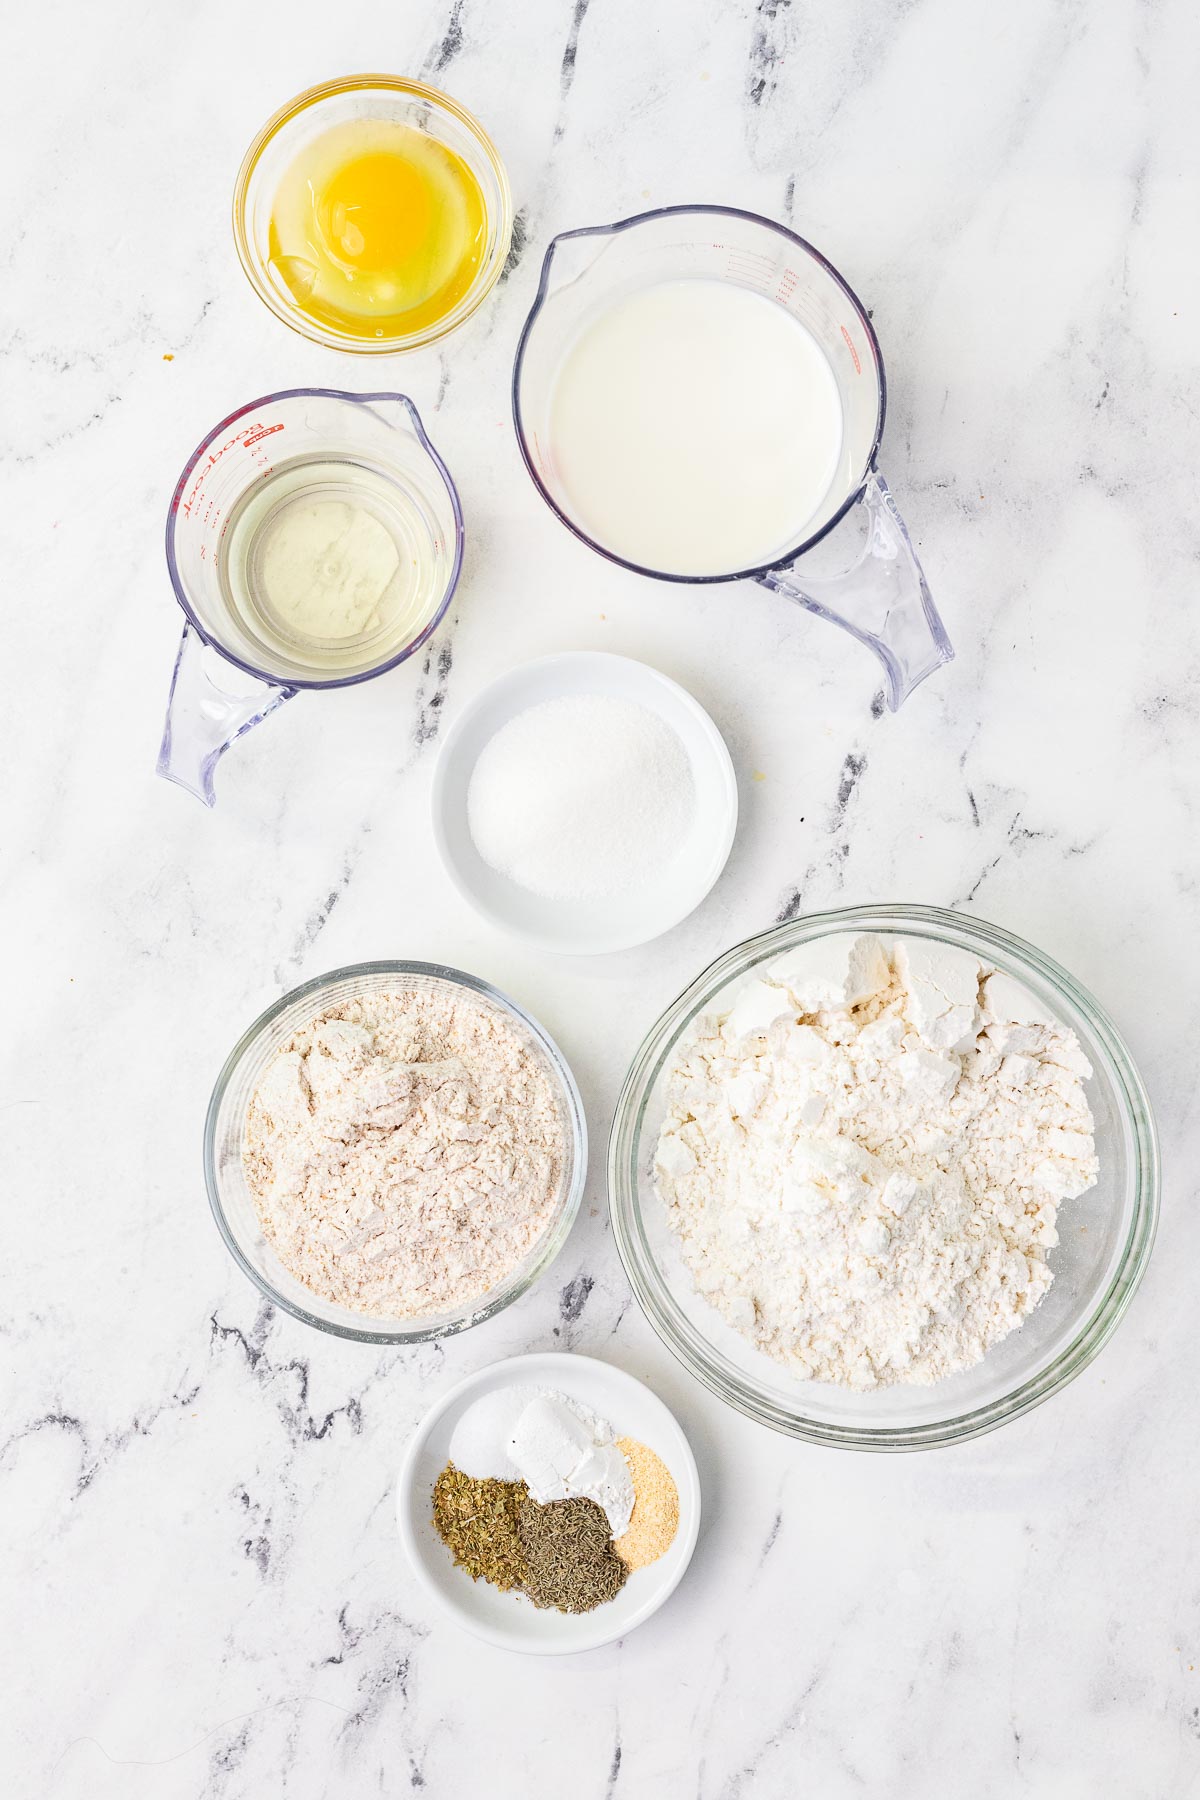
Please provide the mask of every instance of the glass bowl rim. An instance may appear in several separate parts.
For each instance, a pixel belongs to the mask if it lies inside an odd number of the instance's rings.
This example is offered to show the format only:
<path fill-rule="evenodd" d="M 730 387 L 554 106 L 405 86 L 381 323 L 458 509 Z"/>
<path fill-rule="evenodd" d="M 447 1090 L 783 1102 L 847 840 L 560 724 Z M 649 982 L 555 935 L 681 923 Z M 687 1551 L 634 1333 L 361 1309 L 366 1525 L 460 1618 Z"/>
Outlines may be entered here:
<path fill-rule="evenodd" d="M 258 130 L 244 155 L 235 181 L 232 205 L 232 224 L 236 251 L 243 270 L 256 295 L 280 321 L 303 338 L 349 354 L 368 355 L 397 354 L 424 347 L 441 339 L 471 316 L 495 286 L 508 259 L 513 225 L 513 203 L 507 173 L 495 144 L 477 117 L 446 92 L 414 79 L 378 73 L 363 73 L 334 78 L 303 90 L 279 107 Z M 246 218 L 249 191 L 258 163 L 278 132 L 300 114 L 344 94 L 375 91 L 414 97 L 458 120 L 477 142 L 492 170 L 500 195 L 496 242 L 490 264 L 484 264 L 480 277 L 450 312 L 433 324 L 411 335 L 371 341 L 353 339 L 306 320 L 298 308 L 288 308 L 263 275 L 260 262 L 250 241 Z"/>
<path fill-rule="evenodd" d="M 608 1191 L 614 1238 L 633 1293 L 653 1329 L 684 1367 L 714 1394 L 748 1418 L 806 1442 L 865 1451 L 902 1451 L 941 1447 L 980 1436 L 1033 1409 L 1061 1389 L 1093 1361 L 1117 1328 L 1144 1274 L 1155 1237 L 1159 1207 L 1160 1169 L 1156 1127 L 1147 1091 L 1123 1038 L 1094 996 L 1048 955 L 1004 928 L 978 918 L 927 905 L 894 902 L 799 915 L 746 938 L 709 963 L 660 1015 L 634 1056 L 617 1101 L 608 1147 Z M 1047 1368 L 1003 1396 L 948 1419 L 925 1424 L 875 1427 L 847 1426 L 814 1420 L 751 1392 L 708 1357 L 701 1335 L 660 1302 L 642 1266 L 655 1264 L 645 1236 L 638 1197 L 637 1155 L 643 1122 L 655 1081 L 674 1043 L 716 991 L 740 971 L 749 970 L 760 947 L 858 929 L 898 935 L 921 924 L 932 929 L 923 933 L 985 953 L 992 946 L 1040 976 L 1082 1014 L 1104 1052 L 1132 1140 L 1133 1207 L 1128 1231 L 1113 1273 L 1062 1351 Z"/>
<path fill-rule="evenodd" d="M 586 1117 L 576 1079 L 560 1048 L 542 1025 L 512 998 L 483 979 L 448 965 L 405 959 L 381 959 L 345 965 L 306 980 L 275 1000 L 242 1032 L 222 1064 L 207 1107 L 203 1131 L 203 1165 L 207 1195 L 216 1226 L 231 1257 L 269 1303 L 304 1323 L 342 1339 L 379 1345 L 422 1343 L 449 1337 L 492 1318 L 531 1289 L 542 1278 L 562 1249 L 578 1215 L 586 1185 L 588 1154 Z M 281 1293 L 245 1253 L 234 1235 L 221 1200 L 215 1157 L 216 1122 L 227 1091 L 240 1064 L 270 1025 L 298 1000 L 314 999 L 341 981 L 375 975 L 390 978 L 417 976 L 439 980 L 478 994 L 518 1020 L 537 1042 L 556 1081 L 567 1120 L 572 1161 L 570 1182 L 557 1215 L 546 1232 L 528 1269 L 518 1280 L 510 1277 L 468 1311 L 415 1320 L 412 1329 L 372 1329 L 366 1317 L 361 1327 L 328 1320 Z"/>

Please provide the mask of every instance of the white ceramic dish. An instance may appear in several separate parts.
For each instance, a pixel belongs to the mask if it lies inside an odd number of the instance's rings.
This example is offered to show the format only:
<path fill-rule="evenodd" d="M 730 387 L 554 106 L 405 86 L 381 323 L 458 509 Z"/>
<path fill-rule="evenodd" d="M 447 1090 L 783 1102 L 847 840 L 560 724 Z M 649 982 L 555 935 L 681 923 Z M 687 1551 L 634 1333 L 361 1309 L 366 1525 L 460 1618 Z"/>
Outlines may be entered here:
<path fill-rule="evenodd" d="M 738 806 L 736 779 L 729 753 L 715 725 L 695 699 L 671 679 L 635 660 L 603 652 L 571 652 L 536 660 L 498 679 L 469 703 L 446 736 L 436 769 L 433 788 L 433 825 L 439 852 L 453 882 L 478 911 L 494 923 L 545 948 L 568 954 L 596 954 L 632 948 L 662 934 L 691 913 L 713 886 L 728 858 L 736 829 Z M 568 695 L 607 695 L 634 701 L 654 712 L 678 734 L 690 759 L 697 805 L 688 839 L 666 869 L 646 869 L 646 878 L 632 893 L 597 901 L 551 901 L 532 894 L 489 867 L 476 851 L 468 826 L 467 797 L 472 771 L 485 745 L 511 719 L 535 705 Z"/>
<path fill-rule="evenodd" d="M 530 1654 L 552 1655 L 591 1650 L 621 1638 L 657 1612 L 678 1585 L 692 1556 L 700 1520 L 700 1487 L 695 1461 L 686 1437 L 665 1404 L 637 1379 L 602 1361 L 561 1352 L 514 1357 L 484 1369 L 454 1386 L 427 1414 L 408 1445 L 397 1486 L 397 1516 L 400 1535 L 416 1575 L 462 1628 L 498 1647 Z M 629 1435 L 654 1449 L 671 1473 L 679 1493 L 679 1527 L 672 1545 L 659 1560 L 631 1573 L 616 1598 L 588 1614 L 570 1615 L 535 1608 L 523 1595 L 502 1592 L 456 1567 L 432 1522 L 432 1486 L 447 1461 L 451 1435 L 462 1413 L 483 1394 L 513 1384 L 553 1388 L 572 1396 L 612 1423 L 619 1436 Z"/>

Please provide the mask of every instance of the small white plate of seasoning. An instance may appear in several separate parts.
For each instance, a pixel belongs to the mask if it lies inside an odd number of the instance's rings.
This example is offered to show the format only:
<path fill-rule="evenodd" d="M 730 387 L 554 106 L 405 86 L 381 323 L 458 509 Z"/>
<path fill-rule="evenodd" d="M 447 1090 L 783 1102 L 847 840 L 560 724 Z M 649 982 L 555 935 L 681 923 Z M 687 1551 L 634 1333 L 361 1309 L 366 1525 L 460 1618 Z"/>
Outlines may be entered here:
<path fill-rule="evenodd" d="M 647 942 L 678 924 L 700 904 L 723 870 L 734 840 L 738 811 L 737 783 L 729 752 L 716 726 L 696 700 L 673 680 L 637 660 L 603 652 L 570 652 L 535 660 L 500 677 L 469 702 L 446 735 L 435 772 L 432 799 L 434 834 L 444 866 L 460 892 L 490 921 L 547 949 L 567 954 L 598 954 L 624 950 Z M 687 827 L 669 855 L 649 858 L 632 883 L 604 896 L 547 898 L 485 862 L 471 834 L 468 801 L 472 778 L 483 751 L 506 725 L 548 701 L 611 698 L 644 708 L 676 735 L 690 771 L 692 803 Z"/>
<path fill-rule="evenodd" d="M 700 1521 L 700 1486 L 695 1460 L 685 1435 L 666 1405 L 643 1384 L 619 1369 L 595 1359 L 561 1352 L 510 1358 L 466 1378 L 441 1398 L 425 1417 L 408 1445 L 397 1487 L 397 1519 L 401 1540 L 419 1580 L 462 1628 L 498 1647 L 531 1654 L 552 1655 L 592 1650 L 621 1638 L 657 1612 L 683 1578 L 695 1546 Z M 611 1423 L 618 1437 L 631 1437 L 654 1451 L 669 1471 L 678 1493 L 679 1524 L 668 1549 L 657 1560 L 631 1571 L 616 1596 L 588 1613 L 572 1614 L 537 1608 L 520 1592 L 502 1592 L 482 1579 L 474 1580 L 454 1563 L 432 1520 L 433 1485 L 448 1461 L 451 1437 L 462 1415 L 482 1396 L 512 1386 L 554 1390 L 569 1397 Z"/>

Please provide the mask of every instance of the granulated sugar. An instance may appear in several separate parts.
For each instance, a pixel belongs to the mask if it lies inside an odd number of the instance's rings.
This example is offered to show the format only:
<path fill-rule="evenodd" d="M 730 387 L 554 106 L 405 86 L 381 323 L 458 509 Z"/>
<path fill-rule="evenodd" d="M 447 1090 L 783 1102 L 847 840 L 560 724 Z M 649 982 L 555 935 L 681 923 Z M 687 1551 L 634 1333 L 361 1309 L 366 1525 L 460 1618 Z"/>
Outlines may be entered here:
<path fill-rule="evenodd" d="M 487 865 L 536 895 L 557 900 L 601 899 L 629 890 L 653 868 L 661 868 L 681 846 L 694 812 L 694 785 L 688 755 L 677 733 L 651 710 L 635 702 L 611 694 L 562 697 L 535 705 L 508 722 L 485 746 L 474 768 L 468 792 L 468 825 L 476 848 Z"/>
<path fill-rule="evenodd" d="M 352 1000 L 322 1014 L 296 1033 L 269 1065 L 249 1106 L 243 1162 L 247 1181 L 265 1234 L 288 1270 L 316 1295 L 368 1316 L 409 1318 L 460 1308 L 493 1290 L 535 1245 L 554 1216 L 565 1157 L 563 1126 L 548 1074 L 502 1014 L 448 985 Z"/>

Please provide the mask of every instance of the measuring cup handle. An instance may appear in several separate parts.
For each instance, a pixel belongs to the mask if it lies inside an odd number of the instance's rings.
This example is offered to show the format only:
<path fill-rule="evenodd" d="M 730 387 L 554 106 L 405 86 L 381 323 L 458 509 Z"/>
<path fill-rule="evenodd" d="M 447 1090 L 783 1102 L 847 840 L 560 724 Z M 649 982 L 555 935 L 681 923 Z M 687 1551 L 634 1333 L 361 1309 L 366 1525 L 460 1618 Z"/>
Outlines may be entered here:
<path fill-rule="evenodd" d="M 164 729 L 157 764 L 157 774 L 185 788 L 211 808 L 215 801 L 213 778 L 218 759 L 233 743 L 297 692 L 295 687 L 279 686 L 236 671 L 203 641 L 191 625 L 185 625 L 173 672 Z M 214 665 L 245 690 L 252 682 L 254 691 L 231 693 L 213 678 Z"/>
<path fill-rule="evenodd" d="M 926 676 L 953 658 L 954 653 L 939 616 L 907 530 L 883 477 L 872 469 L 859 500 L 867 512 L 868 531 L 865 544 L 853 562 L 838 576 L 809 576 L 796 566 L 759 575 L 759 581 L 848 631 L 877 655 L 885 669 L 887 705 L 894 712 Z"/>

